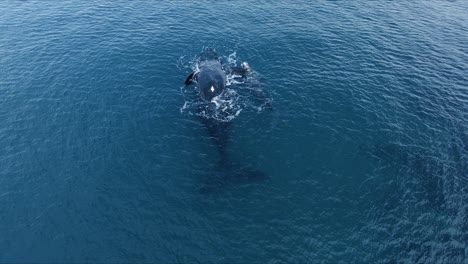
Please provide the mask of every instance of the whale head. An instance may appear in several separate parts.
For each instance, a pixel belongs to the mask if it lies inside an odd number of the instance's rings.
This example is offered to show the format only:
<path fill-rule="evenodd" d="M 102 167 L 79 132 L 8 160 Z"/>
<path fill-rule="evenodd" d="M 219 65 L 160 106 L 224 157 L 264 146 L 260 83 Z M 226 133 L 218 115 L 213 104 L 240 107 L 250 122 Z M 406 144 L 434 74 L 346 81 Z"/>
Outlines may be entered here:
<path fill-rule="evenodd" d="M 221 94 L 225 90 L 226 84 L 226 77 L 224 72 L 220 68 L 202 68 L 198 76 L 198 85 L 202 99 L 209 102 L 215 97 Z"/>

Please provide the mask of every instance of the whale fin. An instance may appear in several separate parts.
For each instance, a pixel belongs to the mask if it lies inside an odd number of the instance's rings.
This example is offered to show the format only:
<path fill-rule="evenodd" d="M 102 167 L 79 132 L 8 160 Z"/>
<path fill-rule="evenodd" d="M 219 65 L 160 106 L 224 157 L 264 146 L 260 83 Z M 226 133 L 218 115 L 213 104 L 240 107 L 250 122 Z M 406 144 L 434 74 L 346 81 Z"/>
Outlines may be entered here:
<path fill-rule="evenodd" d="M 195 74 L 195 71 L 192 71 L 186 78 L 184 83 L 185 83 L 186 86 L 191 84 Z"/>

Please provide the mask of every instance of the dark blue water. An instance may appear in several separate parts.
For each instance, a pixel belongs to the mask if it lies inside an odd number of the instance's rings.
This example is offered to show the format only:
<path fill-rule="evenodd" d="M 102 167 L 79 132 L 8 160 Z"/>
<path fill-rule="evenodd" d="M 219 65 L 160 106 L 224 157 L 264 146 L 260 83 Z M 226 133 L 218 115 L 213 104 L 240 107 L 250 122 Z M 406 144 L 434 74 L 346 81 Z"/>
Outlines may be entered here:
<path fill-rule="evenodd" d="M 468 263 L 468 36 L 468 5 L 466 1 L 369 1 L 285 1 L 278 3 L 259 1 L 65 1 L 5 1 L 0 9 L 0 262 L 152 262 L 275 263 L 279 262 L 362 263 Z M 247 60 L 273 102 L 273 111 L 256 111 L 252 104 L 239 104 L 242 110 L 232 121 L 227 152 L 232 161 L 253 167 L 269 175 L 267 180 L 226 184 L 207 194 L 199 191 L 216 169 L 219 155 L 204 126 L 182 106 L 191 99 L 182 84 L 203 47 L 212 47 L 233 64 Z"/>

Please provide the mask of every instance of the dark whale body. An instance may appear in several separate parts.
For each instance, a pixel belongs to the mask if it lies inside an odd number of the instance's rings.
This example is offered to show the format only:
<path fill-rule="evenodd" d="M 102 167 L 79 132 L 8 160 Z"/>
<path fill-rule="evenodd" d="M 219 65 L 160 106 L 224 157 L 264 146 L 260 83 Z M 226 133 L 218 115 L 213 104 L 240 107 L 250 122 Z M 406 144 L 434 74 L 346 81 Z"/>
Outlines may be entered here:
<path fill-rule="evenodd" d="M 223 70 L 220 62 L 216 60 L 208 60 L 200 63 L 199 67 L 199 71 L 197 75 L 197 81 L 200 92 L 201 98 L 206 101 L 209 102 L 215 97 L 221 94 L 225 90 L 226 84 L 226 76 Z"/>
<path fill-rule="evenodd" d="M 217 147 L 219 152 L 221 161 L 225 161 L 225 151 L 228 139 L 228 130 L 231 123 L 214 118 L 215 114 L 217 110 L 216 105 L 212 100 L 217 96 L 221 95 L 226 90 L 226 75 L 223 69 L 218 55 L 214 50 L 208 49 L 203 52 L 200 56 L 198 66 L 198 70 L 191 73 L 185 80 L 185 85 L 189 85 L 194 81 L 196 81 L 200 93 L 200 97 L 204 102 L 198 111 L 205 111 L 205 115 L 201 116 L 201 121 L 208 130 L 210 136 Z"/>
<path fill-rule="evenodd" d="M 214 50 L 208 49 L 199 56 L 198 69 L 189 74 L 185 81 L 185 85 L 189 85 L 196 81 L 202 102 L 199 111 L 203 111 L 205 115 L 199 115 L 202 123 L 207 129 L 210 137 L 218 150 L 220 160 L 219 167 L 215 172 L 216 176 L 211 178 L 208 186 L 205 186 L 204 191 L 210 192 L 214 189 L 218 189 L 228 183 L 238 183 L 248 181 L 265 179 L 266 175 L 259 171 L 251 169 L 247 166 L 242 166 L 228 161 L 227 157 L 226 148 L 229 140 L 228 135 L 229 129 L 231 125 L 231 121 L 226 117 L 230 114 L 229 111 L 220 111 L 214 101 L 215 97 L 222 95 L 226 88 L 226 74 L 221 63 L 218 55 Z"/>

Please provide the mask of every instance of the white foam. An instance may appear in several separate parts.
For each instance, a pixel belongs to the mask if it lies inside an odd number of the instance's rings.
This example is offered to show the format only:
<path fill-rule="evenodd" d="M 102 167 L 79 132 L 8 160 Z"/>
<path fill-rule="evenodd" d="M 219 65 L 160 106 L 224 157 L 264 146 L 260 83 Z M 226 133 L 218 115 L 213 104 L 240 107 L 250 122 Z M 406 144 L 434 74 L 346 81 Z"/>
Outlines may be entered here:
<path fill-rule="evenodd" d="M 236 55 L 237 55 L 235 50 L 234 52 L 228 55 L 227 59 L 229 66 L 235 66 L 237 64 Z"/>

